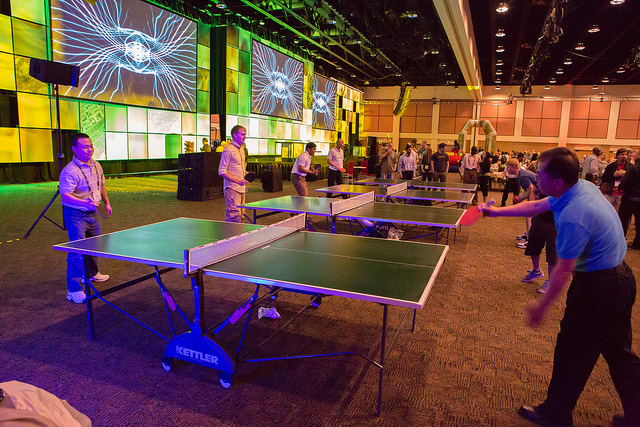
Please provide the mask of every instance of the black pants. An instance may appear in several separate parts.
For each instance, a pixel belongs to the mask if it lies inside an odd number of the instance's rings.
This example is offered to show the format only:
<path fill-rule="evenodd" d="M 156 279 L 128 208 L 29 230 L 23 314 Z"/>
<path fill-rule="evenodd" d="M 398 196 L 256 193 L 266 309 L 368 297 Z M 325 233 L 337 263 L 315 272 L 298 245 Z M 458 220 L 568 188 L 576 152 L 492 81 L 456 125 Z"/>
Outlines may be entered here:
<path fill-rule="evenodd" d="M 412 180 L 413 178 L 414 171 L 402 171 L 401 174 L 401 179 L 406 180 Z"/>
<path fill-rule="evenodd" d="M 516 196 L 519 195 L 520 187 L 517 181 L 517 178 L 508 178 L 505 184 L 504 190 L 503 191 L 503 195 L 501 203 L 501 206 L 505 206 L 509 193 L 513 193 L 515 197 Z"/>
<path fill-rule="evenodd" d="M 338 185 L 342 185 L 343 183 L 343 177 L 342 172 L 329 168 L 328 179 L 328 186 Z M 326 197 L 330 198 L 332 197 L 332 193 L 327 193 Z M 342 198 L 348 198 L 348 195 L 344 194 L 346 195 L 342 195 Z"/>
<path fill-rule="evenodd" d="M 633 243 L 633 247 L 636 249 L 640 249 L 640 200 L 625 200 L 624 195 L 619 208 L 619 216 L 622 223 L 623 229 L 625 236 L 626 236 L 631 217 L 632 214 L 635 218 L 636 234 Z"/>
<path fill-rule="evenodd" d="M 555 422 L 569 424 L 572 420 L 572 412 L 581 393 L 601 353 L 608 365 L 612 380 L 621 400 L 625 415 L 633 424 L 640 423 L 640 359 L 631 349 L 632 338 L 631 329 L 631 315 L 636 293 L 636 284 L 631 269 L 623 263 L 616 268 L 587 273 L 575 273 L 567 295 L 565 311 L 555 349 L 552 378 L 549 385 L 546 401 L 537 407 L 539 412 Z"/>
<path fill-rule="evenodd" d="M 491 177 L 488 175 L 479 175 L 478 180 L 479 186 L 482 193 L 485 198 L 488 196 L 489 189 Z"/>

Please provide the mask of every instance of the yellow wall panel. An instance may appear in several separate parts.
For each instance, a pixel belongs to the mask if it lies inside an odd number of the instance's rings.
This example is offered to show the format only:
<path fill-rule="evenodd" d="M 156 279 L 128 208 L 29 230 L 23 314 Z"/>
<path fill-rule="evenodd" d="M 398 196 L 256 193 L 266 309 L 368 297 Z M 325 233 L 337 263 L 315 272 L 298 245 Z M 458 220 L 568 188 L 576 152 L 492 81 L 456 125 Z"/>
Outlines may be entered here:
<path fill-rule="evenodd" d="M 42 95 L 22 93 L 18 92 L 17 95 L 18 104 L 19 122 L 21 127 L 42 128 L 51 128 L 50 102 L 48 96 Z"/>
<path fill-rule="evenodd" d="M 0 52 L 0 89 L 13 90 L 17 89 L 16 88 L 13 54 L 5 53 Z"/>
<path fill-rule="evenodd" d="M 0 128 L 0 163 L 13 163 L 22 161 L 21 160 L 18 128 Z"/>
<path fill-rule="evenodd" d="M 12 16 L 44 25 L 46 24 L 45 9 L 45 0 L 21 0 L 11 2 L 11 12 Z"/>
<path fill-rule="evenodd" d="M 60 111 L 61 129 L 67 129 L 76 130 L 80 128 L 79 121 L 79 103 L 76 101 L 60 100 Z M 55 99 L 51 99 L 51 120 L 52 128 L 57 129 L 57 116 Z"/>
<path fill-rule="evenodd" d="M 45 129 L 32 129 L 20 128 L 20 145 L 22 160 L 24 162 L 50 162 L 54 161 L 52 139 L 52 134 L 51 130 Z"/>
<path fill-rule="evenodd" d="M 14 18 L 12 20 L 12 25 L 14 41 L 14 46 L 15 54 L 30 57 L 42 59 L 47 59 L 46 27 L 29 22 Z"/>
<path fill-rule="evenodd" d="M 11 22 L 11 18 L 8 16 L 0 14 L 0 51 L 5 52 L 12 53 L 13 51 L 12 31 Z"/>

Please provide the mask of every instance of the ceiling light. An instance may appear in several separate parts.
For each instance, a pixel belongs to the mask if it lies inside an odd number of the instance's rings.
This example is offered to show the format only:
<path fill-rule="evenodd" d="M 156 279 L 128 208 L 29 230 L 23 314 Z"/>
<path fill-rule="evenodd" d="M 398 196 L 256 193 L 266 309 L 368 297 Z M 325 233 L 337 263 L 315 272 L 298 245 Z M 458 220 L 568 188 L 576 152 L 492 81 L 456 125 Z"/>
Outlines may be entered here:
<path fill-rule="evenodd" d="M 294 45 L 295 44 L 297 44 L 301 41 L 300 40 L 296 38 L 296 39 L 293 40 Z"/>
<path fill-rule="evenodd" d="M 575 46 L 575 50 L 584 50 L 585 48 L 584 44 L 581 42 L 580 42 Z"/>
<path fill-rule="evenodd" d="M 496 85 L 495 89 L 498 90 L 502 89 L 501 88 L 501 86 L 500 85 Z"/>
<path fill-rule="evenodd" d="M 499 37 L 505 37 L 506 35 L 506 34 L 503 28 L 497 30 L 499 31 L 496 32 L 496 36 Z"/>
<path fill-rule="evenodd" d="M 622 65 L 616 72 L 620 74 L 625 73 L 626 70 L 625 69 Z"/>
<path fill-rule="evenodd" d="M 497 75 L 501 75 L 503 74 L 502 70 L 498 69 L 497 69 L 495 73 Z"/>
<path fill-rule="evenodd" d="M 555 84 L 556 82 L 556 81 L 555 77 L 552 77 L 549 81 L 550 84 Z"/>
<path fill-rule="evenodd" d="M 501 45 L 500 45 L 496 48 L 496 52 L 501 53 L 505 51 L 505 48 Z"/>
<path fill-rule="evenodd" d="M 417 18 L 418 16 L 417 12 L 413 10 L 406 10 L 401 16 L 401 17 L 408 18 Z"/>
<path fill-rule="evenodd" d="M 495 81 L 495 83 L 499 84 L 501 83 L 501 79 L 500 78 L 496 78 Z"/>
<path fill-rule="evenodd" d="M 368 80 L 364 82 L 364 85 L 369 85 L 370 83 Z"/>
<path fill-rule="evenodd" d="M 220 9 L 226 9 L 227 7 L 227 6 L 224 0 L 221 0 L 217 3 L 216 7 Z"/>
<path fill-rule="evenodd" d="M 444 68 L 448 65 L 444 62 L 441 62 L 439 65 L 440 68 Z"/>
<path fill-rule="evenodd" d="M 594 84 L 592 88 L 594 90 L 598 90 L 599 88 L 599 86 L 595 84 Z"/>
<path fill-rule="evenodd" d="M 551 89 L 549 88 L 551 87 L 547 84 L 548 85 L 545 85 L 544 89 L 547 90 Z"/>
<path fill-rule="evenodd" d="M 500 59 L 496 61 L 496 66 L 501 66 L 503 65 L 503 61 Z"/>
<path fill-rule="evenodd" d="M 401 77 L 401 73 L 396 73 L 397 78 L 398 77 Z"/>
<path fill-rule="evenodd" d="M 355 74 L 351 74 L 351 78 L 356 78 L 356 75 Z"/>
<path fill-rule="evenodd" d="M 439 54 L 439 50 L 437 48 L 433 48 L 430 53 L 435 55 L 438 54 Z"/>
<path fill-rule="evenodd" d="M 605 76 L 601 81 L 604 83 L 608 83 L 609 81 L 608 77 Z"/>
<path fill-rule="evenodd" d="M 567 65 L 571 65 L 572 63 L 572 59 L 569 57 L 568 57 L 564 60 L 564 64 Z"/>
<path fill-rule="evenodd" d="M 588 32 L 591 33 L 596 33 L 600 31 L 599 26 L 597 24 L 593 24 L 589 29 Z"/>
<path fill-rule="evenodd" d="M 334 19 L 332 18 L 328 20 L 327 19 L 327 23 L 331 25 L 334 25 L 338 22 Z"/>
<path fill-rule="evenodd" d="M 259 25 L 265 26 L 263 25 L 265 25 L 265 21 L 263 20 L 259 20 Z"/>
<path fill-rule="evenodd" d="M 624 3 L 626 1 L 624 0 L 610 0 L 610 4 L 615 5 L 620 5 Z"/>
<path fill-rule="evenodd" d="M 389 69 L 393 67 L 389 64 L 387 64 L 386 63 L 385 68 Z"/>
<path fill-rule="evenodd" d="M 506 3 L 502 2 L 503 3 L 500 3 L 496 9 L 497 12 L 499 13 L 503 13 L 507 11 L 508 11 L 508 7 Z"/>
<path fill-rule="evenodd" d="M 564 72 L 562 68 L 558 68 L 556 72 L 556 74 L 563 74 Z"/>
<path fill-rule="evenodd" d="M 342 67 L 340 66 L 336 66 L 336 70 L 342 70 Z"/>

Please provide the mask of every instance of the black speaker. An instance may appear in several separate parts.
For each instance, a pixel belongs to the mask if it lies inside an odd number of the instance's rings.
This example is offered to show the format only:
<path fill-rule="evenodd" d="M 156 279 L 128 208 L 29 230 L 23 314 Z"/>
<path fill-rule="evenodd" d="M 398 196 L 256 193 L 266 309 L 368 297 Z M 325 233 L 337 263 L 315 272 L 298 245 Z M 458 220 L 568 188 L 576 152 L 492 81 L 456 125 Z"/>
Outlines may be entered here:
<path fill-rule="evenodd" d="M 261 175 L 262 187 L 265 192 L 277 192 L 283 190 L 282 175 L 282 169 L 267 170 L 263 171 Z"/>
<path fill-rule="evenodd" d="M 78 87 L 80 67 L 63 63 L 33 58 L 30 59 L 29 75 L 44 83 L 48 83 L 64 85 Z"/>
<path fill-rule="evenodd" d="M 217 173 L 205 172 L 193 169 L 184 169 L 178 171 L 178 187 L 177 196 L 178 200 L 202 201 L 220 198 L 224 197 L 223 190 L 223 182 L 221 177 Z"/>

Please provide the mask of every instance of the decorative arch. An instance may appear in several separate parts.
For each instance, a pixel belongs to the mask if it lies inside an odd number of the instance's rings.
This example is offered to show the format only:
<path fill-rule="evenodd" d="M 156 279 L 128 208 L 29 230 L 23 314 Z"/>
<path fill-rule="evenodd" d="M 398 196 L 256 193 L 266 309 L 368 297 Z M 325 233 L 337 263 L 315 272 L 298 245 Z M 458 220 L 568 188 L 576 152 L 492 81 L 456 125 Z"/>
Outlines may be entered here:
<path fill-rule="evenodd" d="M 458 135 L 458 141 L 461 147 L 465 146 L 464 145 L 465 139 L 469 129 L 473 127 L 482 127 L 485 133 L 486 138 L 485 141 L 485 150 L 488 152 L 493 152 L 493 150 L 497 133 L 491 124 L 488 120 L 468 120 L 463 126 Z"/>

